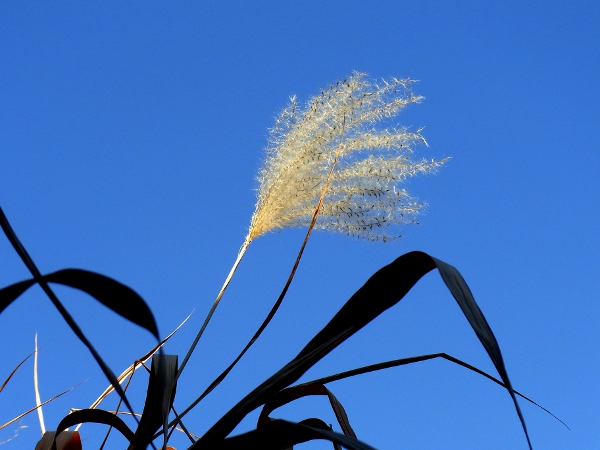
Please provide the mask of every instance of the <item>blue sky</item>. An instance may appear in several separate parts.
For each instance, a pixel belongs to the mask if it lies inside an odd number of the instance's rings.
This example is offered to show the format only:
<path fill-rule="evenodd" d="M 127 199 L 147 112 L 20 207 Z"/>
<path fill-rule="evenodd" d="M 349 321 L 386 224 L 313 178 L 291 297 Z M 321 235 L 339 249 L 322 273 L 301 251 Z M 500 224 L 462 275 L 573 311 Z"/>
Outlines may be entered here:
<path fill-rule="evenodd" d="M 195 314 L 166 347 L 167 352 L 184 355 L 234 260 L 250 221 L 268 127 L 293 93 L 302 101 L 356 69 L 375 77 L 408 77 L 419 80 L 414 90 L 427 99 L 398 115 L 398 124 L 422 129 L 430 147 L 419 147 L 419 157 L 453 159 L 436 175 L 410 179 L 406 189 L 429 205 L 418 226 L 406 227 L 404 239 L 386 245 L 315 231 L 286 300 L 269 328 L 228 379 L 185 420 L 188 428 L 200 435 L 239 399 L 293 357 L 375 271 L 407 251 L 422 250 L 457 267 L 468 282 L 499 341 L 513 385 L 569 423 L 571 431 L 534 406 L 521 403 L 535 449 L 596 448 L 600 442 L 598 343 L 600 339 L 598 205 L 600 186 L 597 134 L 600 121 L 600 9 L 594 1 L 520 2 L 358 2 L 301 2 L 61 3 L 3 2 L 0 8 L 0 205 L 43 273 L 74 266 L 106 274 L 136 289 L 151 306 L 164 336 L 191 312 Z M 528 448 L 509 396 L 498 386 L 448 362 L 437 361 L 381 372 L 329 385 L 346 409 L 359 438 L 381 449 L 404 448 Z M 430 274 L 398 305 L 371 324 L 310 371 L 305 380 L 379 361 L 443 351 L 495 374 L 493 366 L 436 272 Z M 238 353 L 277 298 L 305 232 L 291 229 L 261 237 L 252 245 L 178 386 L 176 408 L 183 409 Z M 107 385 L 101 372 L 37 287 L 0 315 L 1 379 L 32 350 L 35 331 L 40 335 L 40 390 L 44 399 L 86 379 L 83 385 L 43 409 L 50 430 L 70 409 L 87 407 Z M 59 287 L 56 291 L 117 374 L 154 345 L 151 335 L 109 313 L 83 294 Z M 32 364 L 28 361 L 0 395 L 1 423 L 34 405 Z M 0 240 L 0 286 L 20 281 L 29 275 L 5 238 Z M 291 421 L 317 416 L 329 423 L 335 420 L 324 399 L 311 399 L 277 412 Z M 25 428 L 3 448 L 33 448 L 40 435 L 35 415 L 21 420 Z M 83 426 L 84 447 L 97 448 L 104 432 L 101 427 Z M 146 379 L 139 373 L 131 394 L 141 409 Z M 0 430 L 0 441 L 11 437 L 17 426 Z M 328 443 L 312 443 L 299 448 L 330 448 Z M 253 428 L 254 414 L 237 431 Z M 174 446 L 186 449 L 186 440 L 178 435 Z"/>

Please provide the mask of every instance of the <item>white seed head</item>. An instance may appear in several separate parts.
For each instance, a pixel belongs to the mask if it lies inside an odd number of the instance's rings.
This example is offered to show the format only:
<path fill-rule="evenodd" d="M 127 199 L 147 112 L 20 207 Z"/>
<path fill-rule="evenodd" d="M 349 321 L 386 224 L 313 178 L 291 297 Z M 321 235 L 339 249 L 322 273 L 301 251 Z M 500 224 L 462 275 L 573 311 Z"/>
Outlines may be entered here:
<path fill-rule="evenodd" d="M 413 222 L 415 217 L 424 204 L 417 202 L 400 186 L 406 178 L 421 173 L 431 172 L 447 160 L 412 160 L 413 147 L 420 143 L 427 145 L 419 130 L 411 132 L 404 128 L 380 129 L 381 121 L 396 115 L 407 105 L 420 102 L 422 97 L 413 95 L 411 88 L 413 81 L 408 79 L 385 81 L 380 85 L 372 83 L 362 73 L 353 73 L 350 77 L 331 86 L 309 101 L 306 107 L 300 109 L 295 97 L 291 97 L 289 106 L 282 111 L 270 133 L 265 162 L 260 172 L 257 204 L 252 217 L 247 240 L 251 240 L 269 231 L 292 226 L 304 226 L 310 224 L 330 171 L 333 168 L 315 228 L 327 229 L 373 240 L 389 240 L 399 236 L 395 225 Z"/>

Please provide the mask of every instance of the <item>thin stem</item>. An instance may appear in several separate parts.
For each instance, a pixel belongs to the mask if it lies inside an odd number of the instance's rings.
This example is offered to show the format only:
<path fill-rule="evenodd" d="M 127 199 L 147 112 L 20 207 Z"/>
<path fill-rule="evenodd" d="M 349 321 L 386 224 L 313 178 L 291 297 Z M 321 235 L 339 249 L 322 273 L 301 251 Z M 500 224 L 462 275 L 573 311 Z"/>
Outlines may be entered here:
<path fill-rule="evenodd" d="M 241 261 L 252 239 L 247 238 L 240 249 L 237 257 L 229 273 L 210 310 L 203 324 L 189 350 L 180 366 L 175 379 L 179 378 L 188 361 L 196 347 L 205 329 L 212 317 L 222 297 Z"/>
<path fill-rule="evenodd" d="M 103 450 L 106 443 L 113 428 L 114 427 L 110 426 L 109 427 L 99 449 L 99 450 Z M 135 372 L 135 368 L 134 368 L 123 390 L 126 392 L 132 380 L 133 376 Z M 119 398 L 114 414 L 117 415 L 119 414 L 119 410 L 121 406 L 122 402 L 122 398 Z"/>
<path fill-rule="evenodd" d="M 345 117 L 342 126 L 342 135 L 335 154 L 316 207 L 305 237 L 298 254 L 296 260 L 285 284 L 277 300 L 271 309 L 269 313 L 257 331 L 241 352 L 236 358 L 206 389 L 197 399 L 180 414 L 178 419 L 170 423 L 169 426 L 173 426 L 185 415 L 190 411 L 211 392 L 219 385 L 263 332 L 279 308 L 289 288 L 294 277 L 305 248 L 316 223 L 321 208 L 335 168 L 339 159 L 340 151 L 343 145 L 345 133 Z"/>

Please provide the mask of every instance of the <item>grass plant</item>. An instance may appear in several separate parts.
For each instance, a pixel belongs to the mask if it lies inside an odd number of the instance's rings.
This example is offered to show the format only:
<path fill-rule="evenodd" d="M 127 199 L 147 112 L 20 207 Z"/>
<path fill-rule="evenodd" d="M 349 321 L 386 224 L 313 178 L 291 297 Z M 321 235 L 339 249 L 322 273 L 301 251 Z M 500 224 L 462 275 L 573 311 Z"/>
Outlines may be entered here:
<path fill-rule="evenodd" d="M 423 98 L 412 93 L 413 80 L 407 79 L 382 80 L 381 85 L 369 80 L 365 74 L 355 72 L 349 77 L 331 85 L 309 101 L 305 107 L 300 107 L 295 97 L 290 98 L 290 104 L 280 113 L 271 131 L 264 164 L 260 171 L 256 205 L 247 234 L 235 261 L 208 314 L 179 369 L 179 375 L 183 371 L 250 244 L 256 238 L 270 231 L 290 227 L 307 227 L 307 233 L 282 294 L 285 296 L 313 228 L 329 230 L 367 239 L 386 241 L 400 237 L 396 225 L 415 222 L 415 217 L 424 205 L 411 197 L 401 185 L 406 178 L 421 173 L 432 172 L 446 161 L 412 160 L 414 145 L 427 143 L 419 131 L 410 132 L 405 128 L 382 128 L 377 126 L 381 121 L 394 117 L 408 105 L 420 102 Z"/>
<path fill-rule="evenodd" d="M 186 434 L 190 442 L 189 450 L 284 449 L 314 439 L 330 440 L 336 449 L 368 450 L 373 448 L 357 438 L 342 404 L 325 385 L 338 380 L 378 370 L 440 358 L 478 373 L 505 388 L 512 399 L 528 445 L 532 447 L 517 396 L 538 405 L 513 389 L 496 339 L 465 281 L 453 266 L 422 252 L 408 252 L 375 273 L 345 304 L 321 331 L 289 362 L 242 399 L 201 436 L 192 433 L 183 420 L 229 373 L 267 326 L 283 301 L 313 229 L 324 229 L 364 239 L 386 242 L 401 237 L 401 226 L 414 222 L 424 205 L 406 191 L 402 185 L 408 177 L 433 172 L 448 160 L 414 159 L 415 146 L 427 143 L 419 130 L 411 131 L 392 122 L 401 110 L 423 99 L 411 91 L 414 83 L 410 78 L 372 81 L 364 74 L 357 72 L 323 90 L 302 107 L 293 96 L 271 130 L 264 163 L 258 178 L 257 200 L 247 233 L 236 259 L 193 342 L 179 366 L 177 356 L 164 354 L 161 347 L 170 336 L 160 342 L 155 319 L 145 301 L 132 289 L 108 277 L 83 269 L 66 269 L 44 275 L 37 268 L 0 207 L 0 224 L 6 236 L 32 274 L 31 278 L 0 289 L 0 313 L 32 285 L 39 284 L 80 340 L 87 346 L 111 384 L 88 409 L 71 411 L 53 430 L 46 432 L 38 445 L 41 450 L 54 449 L 60 440 L 81 449 L 77 430 L 62 439 L 67 428 L 89 422 L 102 423 L 122 434 L 128 441 L 130 450 L 160 447 L 166 449 L 171 435 L 176 429 Z M 347 339 L 401 300 L 423 276 L 436 269 L 496 368 L 498 379 L 465 362 L 443 353 L 405 358 L 365 367 L 294 385 L 309 369 Z M 251 242 L 269 232 L 288 227 L 306 227 L 306 234 L 284 287 L 262 324 L 234 361 L 186 408 L 177 414 L 173 406 L 177 383 Z M 159 343 L 118 377 L 114 375 L 50 287 L 51 283 L 65 285 L 83 291 L 113 311 L 153 334 Z M 296 423 L 271 418 L 271 414 L 282 405 L 310 395 L 327 395 L 342 431 L 337 432 L 317 417 Z M 150 372 L 146 400 L 142 414 L 134 412 L 125 393 L 135 371 L 143 366 Z M 246 416 L 258 408 L 262 408 L 256 429 L 232 438 L 231 433 Z M 113 389 L 120 396 L 119 407 L 113 411 L 99 409 L 100 403 Z M 124 413 L 137 420 L 135 432 L 121 417 Z M 129 411 L 118 411 L 122 401 Z M 42 404 L 38 394 L 38 411 Z M 151 368 L 144 364 L 151 359 Z"/>

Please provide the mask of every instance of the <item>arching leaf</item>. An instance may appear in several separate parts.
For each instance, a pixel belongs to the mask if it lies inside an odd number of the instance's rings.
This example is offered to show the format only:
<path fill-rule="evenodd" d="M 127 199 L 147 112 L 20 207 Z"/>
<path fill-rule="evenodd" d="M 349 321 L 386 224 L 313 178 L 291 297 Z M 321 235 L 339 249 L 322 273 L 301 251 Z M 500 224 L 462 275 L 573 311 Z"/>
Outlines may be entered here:
<path fill-rule="evenodd" d="M 2 313 L 7 307 L 30 287 L 34 284 L 34 280 L 30 279 L 11 285 L 0 290 L 0 313 Z"/>
<path fill-rule="evenodd" d="M 136 431 L 137 442 L 140 449 L 145 449 L 147 445 L 153 440 L 154 433 L 162 426 L 167 431 L 167 426 L 168 416 L 174 399 L 176 387 L 176 380 L 178 357 L 175 355 L 155 354 L 152 358 L 152 363 L 148 385 L 147 394 L 141 420 Z M 166 446 L 166 431 L 165 438 L 163 446 Z M 133 450 L 133 446 L 129 448 Z"/>
<path fill-rule="evenodd" d="M 65 269 L 43 276 L 46 281 L 65 285 L 85 292 L 116 313 L 149 331 L 159 340 L 159 335 L 155 319 L 150 309 L 144 300 L 133 290 L 127 286 L 109 277 L 90 271 L 79 269 Z"/>
<path fill-rule="evenodd" d="M 329 400 L 337 420 L 344 434 L 348 436 L 357 437 L 350 424 L 345 410 L 342 405 L 329 389 L 320 383 L 312 383 L 308 384 L 300 385 L 285 389 L 281 391 L 271 398 L 263 407 L 258 420 L 258 425 L 261 426 L 270 421 L 269 416 L 272 411 L 284 405 L 303 397 L 318 395 L 323 395 L 327 396 Z"/>
<path fill-rule="evenodd" d="M 293 423 L 281 420 L 275 420 L 253 431 L 226 439 L 206 448 L 212 450 L 232 450 L 249 449 L 272 450 L 282 450 L 297 444 L 314 440 L 326 440 L 341 445 L 349 450 L 375 450 L 374 448 L 350 436 L 343 435 L 330 430 L 325 423 L 317 419 L 311 419 L 298 423 Z M 191 448 L 205 448 L 195 445 Z"/>
<path fill-rule="evenodd" d="M 109 425 L 117 430 L 131 443 L 136 444 L 136 437 L 122 419 L 112 413 L 98 409 L 83 409 L 85 410 L 74 411 L 63 418 L 57 427 L 56 432 L 56 437 L 60 436 L 60 433 L 70 427 L 82 423 L 96 423 Z M 52 450 L 56 450 L 56 439 L 53 444 Z"/>
<path fill-rule="evenodd" d="M 514 403 L 530 448 L 531 445 L 524 420 L 511 385 L 497 341 L 493 333 L 460 273 L 453 267 L 422 252 L 415 251 L 405 254 L 377 272 L 353 295 L 333 318 L 307 345 L 295 358 L 244 398 L 219 420 L 192 448 L 197 449 L 208 448 L 225 439 L 243 418 L 251 411 L 267 402 L 271 397 L 297 380 L 310 368 L 339 345 L 385 311 L 400 301 L 417 282 L 423 276 L 437 267 L 443 280 L 457 302 L 495 366 Z"/>
<path fill-rule="evenodd" d="M 306 382 L 287 389 L 300 388 L 315 385 L 321 385 L 368 373 L 400 366 L 441 358 L 470 370 L 492 381 L 505 389 L 506 387 L 503 382 L 483 371 L 459 359 L 445 353 L 437 353 L 433 354 L 429 354 L 392 360 L 357 368 Z M 536 406 L 553 417 L 570 430 L 570 427 L 563 421 L 549 410 L 518 391 L 513 389 L 514 393 L 519 397 Z M 286 389 L 275 395 L 268 403 L 271 403 L 280 394 L 284 393 Z"/>

